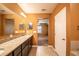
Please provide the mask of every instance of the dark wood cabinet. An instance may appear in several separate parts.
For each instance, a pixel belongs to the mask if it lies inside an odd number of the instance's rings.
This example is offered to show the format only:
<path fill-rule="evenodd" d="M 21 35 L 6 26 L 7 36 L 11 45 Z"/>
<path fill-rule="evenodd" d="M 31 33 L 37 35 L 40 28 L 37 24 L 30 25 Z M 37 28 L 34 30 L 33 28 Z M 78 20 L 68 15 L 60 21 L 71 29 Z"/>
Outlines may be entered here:
<path fill-rule="evenodd" d="M 22 56 L 28 56 L 29 53 L 32 47 L 32 37 L 29 38 L 29 39 L 22 44 Z"/>
<path fill-rule="evenodd" d="M 28 56 L 29 48 L 28 50 L 29 46 L 26 46 L 22 51 L 22 56 Z"/>
<path fill-rule="evenodd" d="M 14 56 L 18 56 L 21 52 L 21 46 L 17 47 L 13 52 Z"/>
<path fill-rule="evenodd" d="M 13 56 L 13 53 L 10 53 L 6 56 Z"/>
<path fill-rule="evenodd" d="M 29 39 L 25 41 L 22 45 L 22 49 L 23 49 L 27 46 L 29 45 Z"/>
<path fill-rule="evenodd" d="M 16 56 L 22 56 L 21 52 Z"/>
<path fill-rule="evenodd" d="M 29 51 L 32 47 L 32 36 L 29 40 Z"/>
<path fill-rule="evenodd" d="M 29 39 L 25 41 L 22 45 L 22 56 L 27 56 L 28 55 L 29 47 Z"/>
<path fill-rule="evenodd" d="M 14 51 L 7 55 L 8 56 L 28 56 L 29 53 L 32 47 L 32 37 L 29 38 L 22 44 L 14 50 Z"/>

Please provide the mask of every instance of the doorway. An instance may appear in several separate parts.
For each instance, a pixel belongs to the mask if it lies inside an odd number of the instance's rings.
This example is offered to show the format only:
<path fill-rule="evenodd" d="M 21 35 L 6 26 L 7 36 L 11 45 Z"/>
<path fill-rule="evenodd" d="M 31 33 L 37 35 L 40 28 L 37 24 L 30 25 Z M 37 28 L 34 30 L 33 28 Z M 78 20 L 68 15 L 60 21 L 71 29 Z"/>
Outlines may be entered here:
<path fill-rule="evenodd" d="M 47 46 L 48 44 L 48 19 L 39 19 L 38 22 L 38 45 L 41 46 Z"/>

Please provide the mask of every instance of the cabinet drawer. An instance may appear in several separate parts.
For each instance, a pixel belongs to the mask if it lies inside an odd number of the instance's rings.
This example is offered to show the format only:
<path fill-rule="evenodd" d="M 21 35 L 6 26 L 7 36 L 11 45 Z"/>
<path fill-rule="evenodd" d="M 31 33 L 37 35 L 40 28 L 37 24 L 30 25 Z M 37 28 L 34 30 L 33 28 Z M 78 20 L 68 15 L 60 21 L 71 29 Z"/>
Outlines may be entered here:
<path fill-rule="evenodd" d="M 21 46 L 20 46 L 14 50 L 14 56 L 17 56 L 21 51 Z"/>

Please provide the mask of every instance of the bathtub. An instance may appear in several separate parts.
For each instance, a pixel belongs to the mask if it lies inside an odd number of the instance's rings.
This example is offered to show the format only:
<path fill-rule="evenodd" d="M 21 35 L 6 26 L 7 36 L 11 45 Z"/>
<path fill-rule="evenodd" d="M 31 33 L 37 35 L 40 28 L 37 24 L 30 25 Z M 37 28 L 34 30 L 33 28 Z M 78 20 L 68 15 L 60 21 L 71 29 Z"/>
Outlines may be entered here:
<path fill-rule="evenodd" d="M 71 55 L 72 56 L 79 56 L 79 41 L 71 41 L 71 53 L 70 51 Z"/>

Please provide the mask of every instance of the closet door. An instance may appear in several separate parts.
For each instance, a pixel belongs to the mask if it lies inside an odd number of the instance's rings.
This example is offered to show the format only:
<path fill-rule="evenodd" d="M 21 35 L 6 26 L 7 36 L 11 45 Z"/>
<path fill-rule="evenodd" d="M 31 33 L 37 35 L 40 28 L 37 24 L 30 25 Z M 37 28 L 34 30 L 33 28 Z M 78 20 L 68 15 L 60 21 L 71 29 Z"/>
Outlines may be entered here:
<path fill-rule="evenodd" d="M 64 7 L 55 17 L 55 48 L 58 54 L 58 55 L 62 56 L 66 55 L 66 7 Z"/>

